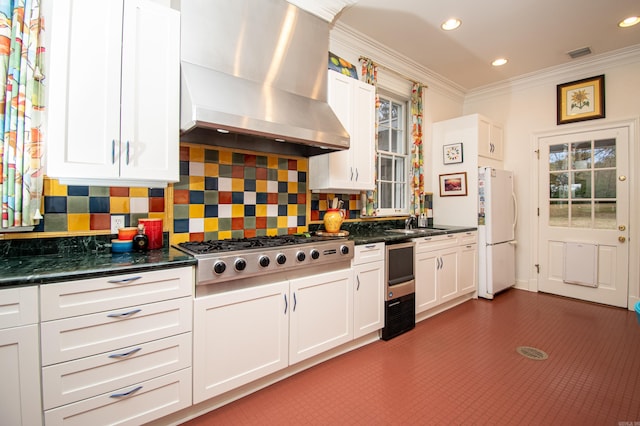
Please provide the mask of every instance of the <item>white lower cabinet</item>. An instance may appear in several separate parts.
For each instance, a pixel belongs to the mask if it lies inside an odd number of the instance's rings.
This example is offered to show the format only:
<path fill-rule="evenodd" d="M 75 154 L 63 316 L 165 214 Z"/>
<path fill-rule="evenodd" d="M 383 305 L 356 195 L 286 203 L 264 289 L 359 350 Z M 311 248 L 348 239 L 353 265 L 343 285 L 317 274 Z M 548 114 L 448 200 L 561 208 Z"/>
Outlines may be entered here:
<path fill-rule="evenodd" d="M 99 395 L 54 409 L 45 411 L 45 421 L 47 426 L 69 425 L 78 426 L 113 424 L 124 425 L 139 425 L 167 415 L 191 405 L 191 368 L 187 368 L 130 386 Z"/>
<path fill-rule="evenodd" d="M 8 425 L 20 425 L 29 426 L 42 424 L 42 406 L 40 392 L 40 371 L 38 319 L 38 301 L 37 286 L 0 290 L 0 377 L 2 381 L 0 388 L 0 423 Z"/>
<path fill-rule="evenodd" d="M 191 373 L 192 345 L 193 267 L 186 267 L 133 274 L 41 285 L 41 304 L 42 390 L 45 412 L 44 417 L 47 425 L 128 424 L 141 424 L 190 406 L 192 402 L 192 377 Z"/>
<path fill-rule="evenodd" d="M 197 297 L 194 304 L 194 403 L 198 403 L 253 381 L 351 340 L 353 335 L 352 304 L 352 274 L 350 268 L 317 275 Z"/>
<path fill-rule="evenodd" d="M 475 230 L 467 232 L 418 238 L 414 239 L 416 244 L 415 249 L 416 306 L 416 314 L 424 312 L 446 302 L 475 291 L 477 287 L 477 234 Z"/>
<path fill-rule="evenodd" d="M 293 280 L 290 281 L 290 300 L 292 304 L 290 314 L 289 343 L 289 363 L 293 364 L 318 354 L 352 340 L 353 336 L 353 283 L 351 269 L 346 269 Z"/>
<path fill-rule="evenodd" d="M 385 275 L 385 265 L 384 261 L 385 243 L 376 243 L 356 246 L 352 265 L 354 276 L 354 339 L 384 328 L 384 297 Z"/>
<path fill-rule="evenodd" d="M 284 368 L 288 365 L 289 330 L 288 303 L 289 281 L 283 281 L 261 286 L 248 288 L 196 298 L 194 302 L 194 390 L 193 397 L 194 403 L 198 403 Z"/>

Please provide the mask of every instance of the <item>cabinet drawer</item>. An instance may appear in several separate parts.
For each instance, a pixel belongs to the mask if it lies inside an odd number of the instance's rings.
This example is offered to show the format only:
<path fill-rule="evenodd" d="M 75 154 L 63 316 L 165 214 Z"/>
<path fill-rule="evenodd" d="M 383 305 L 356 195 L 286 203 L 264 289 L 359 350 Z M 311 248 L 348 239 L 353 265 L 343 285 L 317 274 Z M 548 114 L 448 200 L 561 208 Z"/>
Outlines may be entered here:
<path fill-rule="evenodd" d="M 145 305 L 141 305 L 88 315 L 41 323 L 42 362 L 43 366 L 110 351 L 129 346 L 190 331 L 192 327 L 192 298 L 188 297 Z"/>
<path fill-rule="evenodd" d="M 41 286 L 40 293 L 43 302 L 41 308 L 41 317 L 42 321 L 64 318 L 121 308 L 123 307 L 154 302 L 192 295 L 194 284 L 192 267 L 187 267 L 103 277 L 91 279 L 50 284 Z"/>
<path fill-rule="evenodd" d="M 191 333 L 184 333 L 179 335 L 157 340 L 144 344 L 123 348 L 118 350 L 55 365 L 44 367 L 42 372 L 44 409 L 49 409 L 95 396 L 116 389 L 125 387 L 191 366 Z"/>
<path fill-rule="evenodd" d="M 351 264 L 356 265 L 376 261 L 383 261 L 385 253 L 385 244 L 381 242 L 380 243 L 368 244 L 355 246 L 354 258 Z"/>
<path fill-rule="evenodd" d="M 47 426 L 74 425 L 78 426 L 115 424 L 122 425 L 139 425 L 167 415 L 191 405 L 192 369 L 188 368 L 131 386 L 47 411 L 45 411 L 45 422 Z"/>
<path fill-rule="evenodd" d="M 12 288 L 0 290 L 0 329 L 30 324 L 34 324 L 38 322 L 38 286 L 29 286 L 25 287 Z"/>
<path fill-rule="evenodd" d="M 477 231 L 468 231 L 470 232 L 466 232 L 458 234 L 459 235 L 460 245 L 466 245 L 473 244 L 477 243 Z"/>
<path fill-rule="evenodd" d="M 448 234 L 444 235 L 441 235 L 426 237 L 415 238 L 413 241 L 415 242 L 415 252 L 419 253 L 447 248 L 456 246 L 458 243 L 457 234 Z"/>

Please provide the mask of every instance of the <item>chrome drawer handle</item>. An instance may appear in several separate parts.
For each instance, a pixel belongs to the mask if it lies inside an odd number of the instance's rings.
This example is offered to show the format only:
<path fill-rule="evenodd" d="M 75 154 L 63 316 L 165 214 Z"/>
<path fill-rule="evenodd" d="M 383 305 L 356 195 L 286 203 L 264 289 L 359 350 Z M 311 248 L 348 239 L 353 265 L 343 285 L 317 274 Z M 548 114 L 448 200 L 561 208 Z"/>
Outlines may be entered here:
<path fill-rule="evenodd" d="M 377 246 L 374 244 L 370 244 L 372 245 L 365 245 L 365 248 L 370 249 L 374 248 Z"/>
<path fill-rule="evenodd" d="M 136 277 L 132 277 L 121 279 L 109 280 L 106 282 L 111 283 L 119 284 L 122 283 L 126 283 L 138 280 L 142 278 L 141 276 L 134 276 Z"/>
<path fill-rule="evenodd" d="M 115 313 L 109 314 L 106 316 L 110 317 L 115 318 L 127 317 L 137 313 L 141 311 L 141 309 L 135 309 L 130 311 L 122 313 Z"/>
<path fill-rule="evenodd" d="M 128 352 L 124 353 L 116 354 L 112 354 L 107 357 L 112 358 L 122 358 L 127 357 L 141 350 L 143 348 L 138 347 L 138 348 L 133 349 Z"/>
<path fill-rule="evenodd" d="M 110 397 L 115 398 L 127 397 L 140 390 L 144 386 L 139 386 L 127 392 L 115 394 L 110 395 Z"/>

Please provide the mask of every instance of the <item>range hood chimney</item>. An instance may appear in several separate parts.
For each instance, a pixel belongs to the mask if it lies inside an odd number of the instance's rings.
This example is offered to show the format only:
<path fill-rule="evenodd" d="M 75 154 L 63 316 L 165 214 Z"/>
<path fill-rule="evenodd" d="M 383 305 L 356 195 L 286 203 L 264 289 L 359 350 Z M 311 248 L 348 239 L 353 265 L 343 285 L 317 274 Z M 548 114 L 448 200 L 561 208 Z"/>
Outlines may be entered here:
<path fill-rule="evenodd" d="M 188 0 L 181 3 L 181 141 L 290 155 L 310 156 L 349 148 L 349 136 L 327 103 L 327 70 L 329 35 L 329 23 L 283 0 Z"/>

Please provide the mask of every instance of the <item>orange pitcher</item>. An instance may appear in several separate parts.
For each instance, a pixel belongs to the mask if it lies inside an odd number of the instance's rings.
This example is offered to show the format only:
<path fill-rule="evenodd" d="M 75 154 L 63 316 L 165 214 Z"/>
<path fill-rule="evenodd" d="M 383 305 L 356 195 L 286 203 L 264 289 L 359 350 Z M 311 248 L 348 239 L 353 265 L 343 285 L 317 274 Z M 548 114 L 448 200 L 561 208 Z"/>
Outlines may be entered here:
<path fill-rule="evenodd" d="M 328 209 L 324 216 L 324 226 L 326 231 L 330 233 L 335 233 L 339 232 L 341 224 L 344 220 L 344 211 L 340 209 Z"/>

